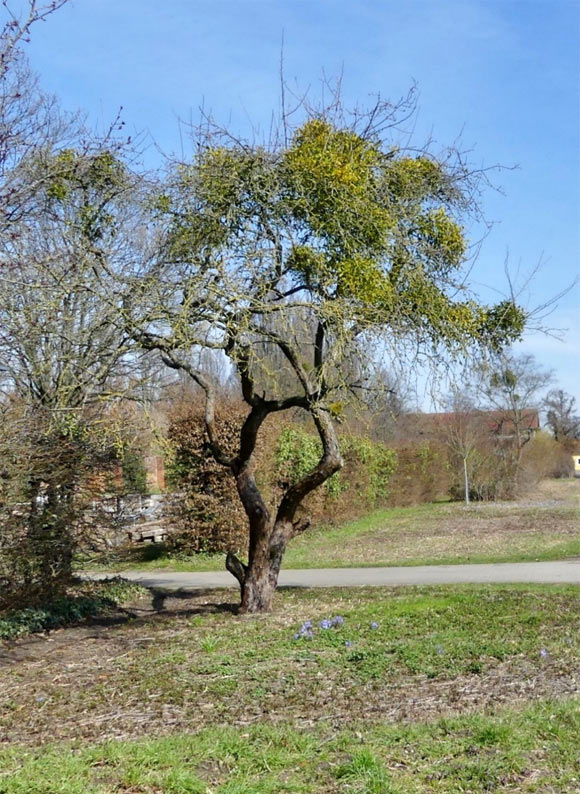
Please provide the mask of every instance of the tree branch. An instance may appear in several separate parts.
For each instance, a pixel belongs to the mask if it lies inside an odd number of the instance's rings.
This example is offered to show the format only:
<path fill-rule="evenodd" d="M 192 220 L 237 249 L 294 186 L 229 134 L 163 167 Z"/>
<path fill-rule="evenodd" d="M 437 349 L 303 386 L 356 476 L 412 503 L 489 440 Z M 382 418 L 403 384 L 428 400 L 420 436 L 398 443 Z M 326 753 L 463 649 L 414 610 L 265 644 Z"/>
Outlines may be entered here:
<path fill-rule="evenodd" d="M 294 537 L 306 531 L 311 525 L 311 521 L 310 516 L 302 519 L 296 520 L 292 523 L 292 530 L 291 537 Z"/>
<path fill-rule="evenodd" d="M 199 372 L 185 362 L 175 358 L 173 351 L 165 351 L 160 353 L 163 362 L 172 369 L 185 371 L 203 390 L 206 396 L 205 417 L 205 426 L 213 456 L 218 463 L 227 467 L 232 468 L 234 458 L 225 454 L 219 444 L 215 423 L 215 392 L 209 380 Z"/>
<path fill-rule="evenodd" d="M 243 588 L 247 572 L 247 566 L 239 560 L 235 554 L 231 551 L 228 551 L 226 558 L 226 569 L 236 578 L 239 583 L 241 588 Z"/>
<path fill-rule="evenodd" d="M 325 325 L 323 321 L 319 320 L 316 331 L 314 349 L 314 366 L 317 373 L 320 373 L 323 363 L 323 359 L 325 335 Z"/>
<path fill-rule="evenodd" d="M 248 405 L 255 407 L 259 404 L 259 399 L 255 392 L 255 387 L 254 380 L 250 371 L 250 366 L 249 345 L 245 345 L 237 348 L 236 353 L 236 365 L 240 378 L 243 398 Z M 226 349 L 226 353 L 234 351 L 235 347 L 234 342 Z"/>
<path fill-rule="evenodd" d="M 340 452 L 338 441 L 330 416 L 327 411 L 318 406 L 312 406 L 310 410 L 323 445 L 323 453 L 319 462 L 316 467 L 288 489 L 281 502 L 277 513 L 276 522 L 293 522 L 296 510 L 306 496 L 342 468 L 343 462 Z"/>

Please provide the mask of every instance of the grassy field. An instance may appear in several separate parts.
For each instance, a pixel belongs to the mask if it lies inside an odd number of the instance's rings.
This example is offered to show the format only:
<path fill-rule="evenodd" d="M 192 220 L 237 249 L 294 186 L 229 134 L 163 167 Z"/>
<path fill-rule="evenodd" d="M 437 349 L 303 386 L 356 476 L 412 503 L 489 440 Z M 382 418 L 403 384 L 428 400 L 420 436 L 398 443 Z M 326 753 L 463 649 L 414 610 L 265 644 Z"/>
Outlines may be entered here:
<path fill-rule="evenodd" d="M 580 589 L 572 586 L 459 586 L 278 591 L 273 614 L 239 617 L 233 591 L 143 593 L 115 582 L 94 593 L 79 625 L 0 643 L 0 794 L 351 794 L 503 793 L 570 794 L 580 791 Z M 489 505 L 439 504 L 383 511 L 344 526 L 315 531 L 295 542 L 285 563 L 289 567 L 402 564 L 565 557 L 580 554 L 580 482 L 546 484 L 531 501 Z M 221 557 L 189 561 L 151 561 L 149 565 L 201 570 L 223 565 Z M 59 607 L 42 615 L 43 625 L 56 626 L 69 613 Z M 124 597 L 140 598 L 124 605 Z"/>
<path fill-rule="evenodd" d="M 98 794 L 182 794 L 246 794 L 264 792 L 362 793 L 417 792 L 576 792 L 580 787 L 579 751 L 580 705 L 576 699 L 580 674 L 580 590 L 569 586 L 457 586 L 432 588 L 283 591 L 277 594 L 275 612 L 265 616 L 236 616 L 231 592 L 161 594 L 101 619 L 3 646 L 0 658 L 0 706 L 1 710 L 0 791 L 4 794 Z"/>
<path fill-rule="evenodd" d="M 318 726 L 306 732 L 287 725 L 259 725 L 206 729 L 196 735 L 60 749 L 52 747 L 24 754 L 8 750 L 1 753 L 0 790 L 5 794 L 168 794 L 277 794 L 282 791 L 297 794 L 420 794 L 428 792 L 546 792 L 575 794 L 580 788 L 577 737 L 580 733 L 580 714 L 577 703 L 543 702 L 518 711 L 507 709 L 495 716 L 473 716 L 442 720 L 428 725 L 378 726 L 334 730 L 331 726 Z"/>
<path fill-rule="evenodd" d="M 477 503 L 467 507 L 460 503 L 429 504 L 410 507 L 385 509 L 343 525 L 312 530 L 297 538 L 291 543 L 284 560 L 285 568 L 348 567 L 495 562 L 565 559 L 580 556 L 580 480 L 556 480 L 543 483 L 531 498 L 514 502 L 494 503 Z M 111 571 L 132 568 L 183 571 L 221 570 L 224 566 L 224 555 L 197 555 L 180 559 L 164 557 L 161 550 L 149 545 L 132 557 L 107 566 Z"/>

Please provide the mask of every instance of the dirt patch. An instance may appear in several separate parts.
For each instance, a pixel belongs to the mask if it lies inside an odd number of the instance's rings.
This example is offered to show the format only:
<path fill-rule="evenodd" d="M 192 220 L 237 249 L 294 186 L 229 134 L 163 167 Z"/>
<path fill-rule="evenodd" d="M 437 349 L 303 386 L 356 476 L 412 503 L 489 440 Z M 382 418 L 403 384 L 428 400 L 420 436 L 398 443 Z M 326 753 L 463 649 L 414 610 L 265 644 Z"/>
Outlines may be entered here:
<path fill-rule="evenodd" d="M 37 744 L 78 739 L 84 741 L 166 735 L 177 732 L 192 732 L 216 724 L 250 724 L 257 721 L 288 722 L 306 726 L 324 721 L 339 724 L 359 719 L 376 722 L 430 720 L 448 714 L 493 710 L 501 705 L 543 698 L 564 698 L 579 692 L 580 659 L 543 659 L 535 663 L 519 655 L 506 660 L 485 659 L 481 672 L 447 679 L 408 674 L 395 680 L 374 679 L 362 682 L 338 674 L 322 672 L 312 660 L 296 665 L 288 678 L 285 666 L 258 664 L 238 681 L 228 666 L 205 668 L 190 638 L 194 621 L 205 615 L 216 615 L 211 634 L 204 635 L 206 643 L 219 634 L 222 616 L 236 607 L 224 601 L 224 593 L 215 592 L 190 596 L 165 598 L 162 612 L 148 604 L 134 605 L 129 615 L 119 616 L 117 623 L 85 625 L 3 646 L 0 674 L 2 720 L 0 741 L 7 743 Z M 295 621 L 295 615 L 266 617 L 285 627 Z M 154 649 L 156 662 L 150 661 Z"/>
<path fill-rule="evenodd" d="M 530 558 L 543 555 L 552 549 L 580 539 L 580 511 L 560 505 L 558 509 L 544 507 L 526 508 L 514 503 L 466 507 L 455 505 L 442 509 L 420 522 L 400 525 L 395 521 L 384 529 L 371 531 L 357 539 L 357 544 L 352 553 L 352 564 L 393 564 L 416 560 L 419 554 L 423 560 L 485 558 L 493 559 L 507 555 L 521 555 Z"/>
<path fill-rule="evenodd" d="M 532 494 L 524 496 L 517 500 L 517 504 L 530 506 L 539 505 L 545 506 L 554 505 L 558 506 L 563 504 L 574 507 L 580 508 L 580 481 L 575 478 L 563 479 L 546 479 L 539 483 Z"/>

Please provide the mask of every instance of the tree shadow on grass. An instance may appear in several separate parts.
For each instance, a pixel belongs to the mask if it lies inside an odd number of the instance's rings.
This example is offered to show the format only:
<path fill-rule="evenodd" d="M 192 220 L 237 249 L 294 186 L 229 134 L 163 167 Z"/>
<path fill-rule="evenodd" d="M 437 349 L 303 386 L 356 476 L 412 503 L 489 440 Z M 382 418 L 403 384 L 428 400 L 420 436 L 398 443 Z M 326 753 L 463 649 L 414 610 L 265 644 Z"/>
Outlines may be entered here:
<path fill-rule="evenodd" d="M 224 593 L 214 589 L 190 589 L 182 588 L 177 590 L 154 587 L 147 587 L 152 597 L 150 602 L 138 602 L 127 607 L 118 607 L 114 613 L 109 614 L 95 615 L 83 621 L 82 625 L 98 628 L 121 627 L 128 624 L 135 627 L 165 623 L 177 618 L 191 617 L 218 614 L 228 614 L 237 615 L 239 611 L 239 602 L 222 601 Z"/>
<path fill-rule="evenodd" d="M 152 597 L 152 609 L 157 613 L 165 613 L 171 616 L 180 615 L 199 615 L 223 613 L 239 614 L 239 603 L 210 601 L 199 603 L 206 598 L 220 593 L 214 589 L 205 590 L 180 588 L 176 590 L 157 587 L 148 587 Z M 178 607 L 173 601 L 191 602 L 189 606 Z"/>
<path fill-rule="evenodd" d="M 228 597 L 232 594 L 213 589 L 202 590 L 196 589 L 165 590 L 161 588 L 150 588 L 151 600 L 144 600 L 126 607 L 112 607 L 106 612 L 89 616 L 54 630 L 30 634 L 16 639 L 0 641 L 0 668 L 22 660 L 32 660 L 46 655 L 49 641 L 51 651 L 60 646 L 80 644 L 86 639 L 106 641 L 131 646 L 153 639 L 140 637 L 143 633 L 165 625 L 174 619 L 219 614 L 238 615 L 240 602 L 223 601 L 224 596 Z M 115 631 L 129 626 L 133 629 L 128 635 Z"/>

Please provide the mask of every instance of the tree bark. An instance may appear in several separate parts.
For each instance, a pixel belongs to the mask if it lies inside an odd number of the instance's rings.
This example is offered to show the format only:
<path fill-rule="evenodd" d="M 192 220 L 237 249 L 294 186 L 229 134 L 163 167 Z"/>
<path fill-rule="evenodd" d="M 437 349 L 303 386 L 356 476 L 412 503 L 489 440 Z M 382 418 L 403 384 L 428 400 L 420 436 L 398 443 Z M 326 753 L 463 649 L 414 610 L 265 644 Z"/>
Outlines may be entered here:
<path fill-rule="evenodd" d="M 276 591 L 282 559 L 288 542 L 294 532 L 294 526 L 276 522 L 272 527 L 271 523 L 250 527 L 249 562 L 247 566 L 242 563 L 230 552 L 226 558 L 226 567 L 239 581 L 241 592 L 240 613 L 252 613 L 267 612 L 271 610 L 274 596 Z"/>
<path fill-rule="evenodd" d="M 313 417 L 323 445 L 323 454 L 316 467 L 288 489 L 281 501 L 274 520 L 270 515 L 250 469 L 249 456 L 244 463 L 237 462 L 232 468 L 236 481 L 238 492 L 249 520 L 248 565 L 244 565 L 231 553 L 227 556 L 226 567 L 239 581 L 241 592 L 241 613 L 267 612 L 271 610 L 282 561 L 288 543 L 292 537 L 306 530 L 310 523 L 308 519 L 295 520 L 296 513 L 304 498 L 342 467 L 342 460 L 333 426 L 329 415 L 321 409 L 312 408 Z M 261 422 L 254 423 L 249 417 L 242 433 L 242 449 L 246 440 L 246 451 L 253 450 L 253 444 L 248 442 L 248 436 L 254 437 Z"/>

